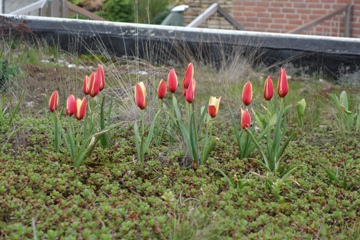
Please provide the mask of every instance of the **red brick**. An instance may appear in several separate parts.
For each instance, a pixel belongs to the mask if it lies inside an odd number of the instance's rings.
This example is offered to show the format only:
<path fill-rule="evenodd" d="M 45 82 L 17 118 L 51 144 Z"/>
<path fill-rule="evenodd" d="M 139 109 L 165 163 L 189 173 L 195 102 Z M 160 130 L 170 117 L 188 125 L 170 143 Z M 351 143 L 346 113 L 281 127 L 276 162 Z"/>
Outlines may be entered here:
<path fill-rule="evenodd" d="M 270 25 L 269 23 L 257 23 L 256 26 L 256 28 L 261 29 L 267 29 L 271 26 Z"/>
<path fill-rule="evenodd" d="M 260 2 L 256 2 L 257 7 L 258 6 L 269 7 L 270 6 L 270 2 L 268 1 L 262 1 Z"/>
<path fill-rule="evenodd" d="M 266 12 L 268 9 L 269 8 L 263 7 L 255 7 L 252 9 L 256 12 Z"/>
<path fill-rule="evenodd" d="M 304 24 L 305 23 L 301 20 L 294 19 L 290 19 L 288 23 L 291 25 L 298 25 L 299 26 Z"/>
<path fill-rule="evenodd" d="M 286 19 L 300 19 L 300 16 L 297 14 L 290 14 L 292 13 L 288 14 L 289 13 L 285 14 Z"/>
<path fill-rule="evenodd" d="M 324 9 L 325 10 L 318 10 L 312 9 L 311 12 L 312 14 L 317 15 L 325 15 L 329 12 L 328 11 Z"/>
<path fill-rule="evenodd" d="M 283 24 L 288 22 L 288 20 L 284 18 L 273 18 L 273 21 L 271 22 L 276 23 L 282 23 Z"/>
<path fill-rule="evenodd" d="M 277 8 L 272 7 L 268 8 L 268 12 L 275 13 L 280 13 L 281 12 L 281 8 Z"/>
<path fill-rule="evenodd" d="M 310 9 L 323 9 L 323 4 L 319 3 L 309 3 L 307 8 Z"/>
<path fill-rule="evenodd" d="M 307 4 L 305 3 L 294 3 L 293 6 L 295 8 L 306 8 L 307 6 Z"/>
<path fill-rule="evenodd" d="M 283 7 L 284 5 L 284 3 L 276 1 L 277 2 L 271 2 L 270 5 L 272 7 Z"/>
<path fill-rule="evenodd" d="M 270 18 L 271 16 L 271 14 L 267 12 L 258 12 L 257 15 L 257 17 L 262 18 Z"/>
<path fill-rule="evenodd" d="M 309 9 L 296 9 L 296 13 L 303 14 L 310 14 L 311 12 L 311 10 Z"/>
<path fill-rule="evenodd" d="M 295 9 L 291 8 L 282 8 L 282 13 L 295 13 Z"/>
<path fill-rule="evenodd" d="M 273 23 L 273 18 L 258 18 L 257 24 L 258 23 Z"/>
<path fill-rule="evenodd" d="M 256 13 L 252 11 L 245 11 L 243 14 L 243 16 L 248 17 L 256 17 Z"/>
<path fill-rule="evenodd" d="M 258 20 L 258 18 L 254 17 L 247 17 L 246 20 L 246 22 L 252 22 L 256 23 Z"/>

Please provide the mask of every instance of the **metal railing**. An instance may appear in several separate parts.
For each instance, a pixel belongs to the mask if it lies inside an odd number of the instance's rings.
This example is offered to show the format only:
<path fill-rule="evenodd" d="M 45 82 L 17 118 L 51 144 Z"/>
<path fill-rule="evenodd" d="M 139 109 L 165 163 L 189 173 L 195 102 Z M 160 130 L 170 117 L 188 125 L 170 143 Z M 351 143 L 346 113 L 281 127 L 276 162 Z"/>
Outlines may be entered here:
<path fill-rule="evenodd" d="M 351 37 L 351 17 L 353 4 L 347 4 L 342 7 L 324 16 L 318 18 L 306 24 L 292 30 L 287 33 L 297 34 L 308 30 L 316 26 L 325 22 L 326 21 L 331 19 L 336 16 L 345 12 L 345 20 L 344 33 L 344 37 Z M 338 27 L 340 30 L 340 23 Z"/>
<path fill-rule="evenodd" d="M 232 26 L 238 30 L 245 30 L 243 26 L 242 26 L 232 17 L 218 4 L 217 3 L 213 3 L 213 4 L 197 17 L 190 23 L 185 27 L 197 27 L 200 25 L 217 12 L 218 13 L 224 17 Z"/>
<path fill-rule="evenodd" d="M 84 16 L 90 19 L 95 20 L 106 21 L 105 19 L 95 14 L 77 6 L 65 0 L 40 0 L 36 2 L 28 5 L 9 13 L 11 15 L 27 15 L 31 12 L 38 10 L 39 12 L 39 16 L 62 17 L 68 18 L 70 12 Z"/>

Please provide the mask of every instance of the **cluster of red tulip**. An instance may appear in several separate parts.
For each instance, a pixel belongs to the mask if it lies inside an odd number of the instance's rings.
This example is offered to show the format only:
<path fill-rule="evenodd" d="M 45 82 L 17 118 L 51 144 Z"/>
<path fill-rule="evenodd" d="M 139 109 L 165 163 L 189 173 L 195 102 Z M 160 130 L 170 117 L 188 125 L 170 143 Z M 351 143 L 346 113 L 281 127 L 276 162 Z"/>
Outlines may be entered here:
<path fill-rule="evenodd" d="M 173 103 L 173 109 L 169 111 L 166 111 L 167 115 L 170 119 L 170 131 L 177 129 L 181 132 L 185 142 L 189 150 L 191 149 L 190 154 L 196 163 L 200 164 L 206 160 L 209 153 L 217 141 L 216 137 L 210 140 L 209 135 L 211 135 L 211 130 L 209 131 L 211 124 L 207 124 L 207 130 L 205 135 L 202 149 L 203 153 L 199 154 L 197 135 L 199 134 L 194 132 L 194 129 L 200 129 L 201 124 L 205 121 L 205 114 L 200 114 L 201 116 L 195 121 L 193 106 L 194 99 L 196 98 L 196 82 L 194 79 L 194 68 L 192 63 L 189 63 L 187 67 L 185 75 L 182 81 L 182 94 L 188 104 L 186 104 L 186 113 L 189 121 L 183 121 L 180 115 L 179 105 L 174 94 L 177 90 L 179 84 L 175 69 L 171 69 L 168 74 L 166 83 L 164 79 L 160 80 L 157 90 L 157 92 L 159 99 L 164 99 L 166 95 L 167 90 L 172 93 Z M 138 82 L 135 87 L 135 101 L 138 107 L 142 110 L 146 108 L 147 101 L 146 100 L 146 88 L 143 82 Z M 221 97 L 218 98 L 211 96 L 208 105 L 208 113 L 212 119 L 216 117 L 219 111 Z M 152 135 L 152 131 L 149 130 L 148 138 L 151 139 Z M 144 152 L 140 151 L 142 155 L 139 154 L 139 159 L 142 160 Z M 141 139 L 140 137 L 138 145 L 141 146 Z M 198 123 L 198 127 L 194 126 Z"/>
<path fill-rule="evenodd" d="M 104 71 L 102 65 L 98 65 L 97 71 L 91 73 L 90 77 L 86 76 L 84 78 L 83 87 L 83 91 L 85 95 L 89 95 L 94 98 L 99 92 L 104 89 L 105 83 L 105 78 Z M 86 96 L 82 99 L 78 98 L 76 99 L 72 93 L 67 99 L 67 103 L 65 113 L 70 116 L 74 115 L 77 120 L 80 120 L 84 118 L 86 114 L 87 102 Z M 54 91 L 51 96 L 49 100 L 49 107 L 50 111 L 54 112 L 58 108 L 59 100 L 59 96 L 58 91 Z"/>
<path fill-rule="evenodd" d="M 59 151 L 61 134 L 63 135 L 65 143 L 68 148 L 70 156 L 75 166 L 78 167 L 84 158 L 90 155 L 94 145 L 100 137 L 105 138 L 106 131 L 102 131 L 95 136 L 97 137 L 91 137 L 95 128 L 87 129 L 84 123 L 84 131 L 79 138 L 73 133 L 71 124 L 66 132 L 62 127 L 59 115 L 56 111 L 59 103 L 59 95 L 58 91 L 54 91 L 50 97 L 49 102 L 49 110 L 54 113 L 54 144 L 56 151 Z M 90 77 L 85 76 L 83 86 L 83 91 L 85 95 L 90 94 L 91 97 L 95 97 L 105 86 L 105 77 L 103 67 L 99 65 L 96 72 L 91 73 Z M 70 116 L 74 115 L 77 120 L 81 120 L 86 116 L 87 103 L 87 99 L 85 96 L 83 99 L 77 98 L 72 94 L 68 96 L 65 112 L 66 115 Z M 101 130 L 105 130 L 103 125 L 102 118 L 100 120 Z M 79 148 L 74 146 L 82 146 Z M 90 139 L 96 139 L 94 141 Z"/>
<path fill-rule="evenodd" d="M 278 80 L 277 90 L 280 98 L 284 98 L 288 93 L 289 89 L 288 88 L 288 83 L 285 68 L 281 68 L 280 73 Z M 245 106 L 251 105 L 250 104 L 252 100 L 252 86 L 250 81 L 249 81 L 244 85 L 242 95 L 242 101 Z M 270 101 L 272 98 L 274 93 L 273 82 L 270 76 L 268 76 L 265 82 L 264 86 L 264 90 L 263 94 L 266 101 Z M 241 125 L 242 129 L 244 129 L 248 128 L 251 124 L 251 117 L 249 112 L 246 108 L 244 111 L 241 107 Z"/>
<path fill-rule="evenodd" d="M 182 93 L 188 103 L 192 103 L 196 97 L 196 82 L 193 78 L 194 72 L 192 63 L 189 63 L 184 77 L 182 81 Z M 159 99 L 165 98 L 168 89 L 171 93 L 175 93 L 178 87 L 178 81 L 175 69 L 170 69 L 167 80 L 167 87 L 165 82 L 163 78 L 159 83 L 157 91 Z M 146 108 L 146 88 L 143 82 L 141 82 L 136 84 L 135 89 L 135 101 L 138 107 L 142 110 Z M 222 97 L 218 98 L 211 96 L 209 102 L 208 111 L 209 115 L 213 118 L 217 115 L 219 109 L 221 98 Z"/>

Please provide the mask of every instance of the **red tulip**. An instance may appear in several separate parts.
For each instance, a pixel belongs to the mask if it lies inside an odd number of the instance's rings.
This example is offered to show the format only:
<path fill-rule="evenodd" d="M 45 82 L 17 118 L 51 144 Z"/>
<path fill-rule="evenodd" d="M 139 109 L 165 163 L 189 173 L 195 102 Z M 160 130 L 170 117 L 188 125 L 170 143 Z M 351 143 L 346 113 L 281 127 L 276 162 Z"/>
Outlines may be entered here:
<path fill-rule="evenodd" d="M 83 86 L 83 91 L 85 95 L 91 94 L 90 93 L 90 80 L 89 76 L 85 75 L 84 77 Z"/>
<path fill-rule="evenodd" d="M 273 84 L 272 80 L 270 76 L 268 76 L 265 82 L 264 87 L 264 97 L 267 101 L 271 100 L 271 99 L 273 96 L 274 89 L 273 88 Z"/>
<path fill-rule="evenodd" d="M 167 81 L 169 91 L 172 93 L 176 93 L 175 92 L 178 86 L 178 82 L 176 73 L 174 68 L 172 69 L 171 69 L 168 75 L 168 83 Z"/>
<path fill-rule="evenodd" d="M 76 101 L 76 109 L 75 116 L 77 120 L 79 120 L 83 119 L 86 114 L 86 108 L 87 100 L 85 96 L 82 101 L 80 98 L 77 98 Z"/>
<path fill-rule="evenodd" d="M 66 115 L 72 116 L 72 115 L 76 113 L 76 103 L 74 95 L 70 95 L 67 100 L 67 104 L 66 111 L 65 110 Z"/>
<path fill-rule="evenodd" d="M 251 123 L 251 117 L 249 112 L 246 108 L 246 110 L 242 110 L 241 108 L 241 125 L 242 129 L 248 129 L 246 128 L 250 127 Z"/>
<path fill-rule="evenodd" d="M 288 88 L 288 84 L 286 72 L 285 68 L 281 68 L 279 77 L 278 82 L 278 87 L 277 85 L 278 91 L 278 93 L 279 97 L 283 98 L 287 95 L 289 90 Z"/>
<path fill-rule="evenodd" d="M 162 79 L 159 84 L 158 89 L 158 96 L 161 100 L 162 99 L 166 96 L 166 94 L 167 89 L 165 81 Z"/>
<path fill-rule="evenodd" d="M 99 91 L 102 91 L 104 89 L 105 85 L 105 78 L 103 66 L 99 64 L 97 69 L 97 73 L 99 81 Z"/>
<path fill-rule="evenodd" d="M 135 99 L 136 103 L 141 110 L 145 109 L 146 107 L 146 88 L 143 82 L 139 82 L 141 83 L 136 83 L 135 90 Z"/>
<path fill-rule="evenodd" d="M 98 93 L 100 88 L 100 80 L 98 76 L 97 72 L 92 72 L 90 76 L 90 93 L 89 93 L 91 97 L 95 97 Z"/>
<path fill-rule="evenodd" d="M 208 108 L 208 112 L 209 114 L 213 119 L 218 114 L 221 98 L 221 97 L 218 98 L 211 96 L 210 97 Z"/>
<path fill-rule="evenodd" d="M 196 81 L 194 80 L 192 80 L 186 91 L 186 95 L 185 98 L 188 103 L 192 103 L 196 95 Z"/>
<path fill-rule="evenodd" d="M 244 85 L 242 95 L 242 100 L 244 104 L 244 105 L 248 106 L 251 103 L 252 99 L 252 85 L 250 81 L 246 81 L 248 82 Z"/>
<path fill-rule="evenodd" d="M 186 89 L 188 88 L 190 84 L 193 79 L 193 75 L 194 73 L 193 68 L 193 64 L 191 63 L 189 63 L 187 67 L 186 73 L 184 78 L 183 80 L 184 84 L 184 88 Z"/>
<path fill-rule="evenodd" d="M 54 112 L 58 107 L 59 100 L 59 96 L 58 91 L 54 91 L 51 95 L 49 101 L 49 108 L 51 112 Z"/>

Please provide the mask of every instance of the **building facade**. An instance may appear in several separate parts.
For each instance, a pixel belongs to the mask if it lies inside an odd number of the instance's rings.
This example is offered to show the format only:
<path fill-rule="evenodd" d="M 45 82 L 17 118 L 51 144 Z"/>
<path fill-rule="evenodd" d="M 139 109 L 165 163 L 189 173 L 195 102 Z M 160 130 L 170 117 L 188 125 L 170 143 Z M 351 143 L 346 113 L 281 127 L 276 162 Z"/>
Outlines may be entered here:
<path fill-rule="evenodd" d="M 314 20 L 331 13 L 343 7 L 348 4 L 352 4 L 350 27 L 350 36 L 356 38 L 360 38 L 360 0 L 267 0 L 218 0 L 217 3 L 224 9 L 238 22 L 248 31 L 272 32 L 277 33 L 286 33 L 291 31 Z M 344 11 L 329 19 L 300 33 L 307 34 L 327 36 L 345 36 L 345 24 L 346 12 Z M 214 2 L 209 0 L 194 0 L 196 1 L 185 0 L 185 4 L 190 5 L 189 9 L 185 12 L 184 21 L 184 25 L 188 24 L 200 14 Z M 226 29 L 233 29 L 232 25 L 227 22 L 221 15 L 215 14 L 199 27 L 204 27 Z"/>

